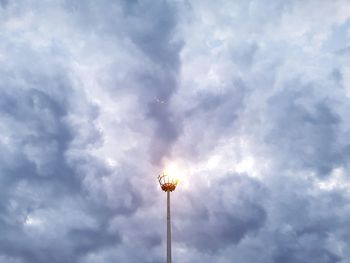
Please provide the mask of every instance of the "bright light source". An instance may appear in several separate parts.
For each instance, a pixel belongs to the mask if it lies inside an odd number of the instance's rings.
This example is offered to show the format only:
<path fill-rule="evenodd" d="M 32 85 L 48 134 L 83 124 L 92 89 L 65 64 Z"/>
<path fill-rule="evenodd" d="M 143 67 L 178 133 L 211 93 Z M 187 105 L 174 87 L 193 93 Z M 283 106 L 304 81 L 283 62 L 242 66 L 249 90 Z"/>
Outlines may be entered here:
<path fill-rule="evenodd" d="M 173 179 L 177 180 L 178 184 L 181 183 L 181 188 L 184 189 L 189 189 L 190 184 L 189 183 L 189 176 L 195 172 L 197 168 L 188 163 L 180 160 L 181 161 L 166 161 L 165 164 L 164 169 L 164 173 L 169 175 Z"/>
<path fill-rule="evenodd" d="M 167 192 L 170 191 L 174 191 L 178 183 L 184 178 L 185 170 L 178 165 L 173 162 L 169 162 L 166 166 L 162 174 L 158 175 L 158 179 L 162 189 Z"/>
<path fill-rule="evenodd" d="M 161 187 L 163 191 L 167 192 L 171 192 L 174 191 L 178 183 L 178 180 L 170 175 L 163 172 L 163 173 L 158 176 L 158 179 Z"/>
<path fill-rule="evenodd" d="M 183 175 L 184 171 L 182 171 L 180 167 L 176 164 L 174 163 L 170 163 L 165 167 L 164 172 L 164 174 L 167 174 L 172 180 L 181 181 L 183 179 Z"/>

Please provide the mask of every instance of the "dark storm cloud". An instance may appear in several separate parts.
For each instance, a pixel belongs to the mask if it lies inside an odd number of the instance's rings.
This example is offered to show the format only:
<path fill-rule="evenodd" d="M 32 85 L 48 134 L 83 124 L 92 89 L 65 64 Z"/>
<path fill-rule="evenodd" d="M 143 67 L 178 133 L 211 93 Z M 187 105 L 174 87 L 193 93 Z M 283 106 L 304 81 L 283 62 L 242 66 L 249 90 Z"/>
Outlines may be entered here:
<path fill-rule="evenodd" d="M 136 192 L 136 182 L 131 181 L 140 176 L 133 158 L 113 169 L 89 153 L 105 144 L 103 133 L 96 125 L 100 117 L 99 106 L 92 102 L 83 89 L 77 86 L 76 78 L 71 73 L 71 66 L 80 56 L 69 43 L 70 36 L 65 30 L 72 32 L 71 37 L 92 45 L 99 44 L 110 35 L 116 44 L 111 51 L 118 50 L 120 38 L 128 38 L 133 49 L 141 53 L 134 60 L 145 60 L 150 67 L 143 69 L 127 69 L 129 75 L 138 86 L 133 90 L 125 90 L 137 95 L 139 105 L 143 115 L 155 124 L 154 134 L 150 134 L 160 146 L 150 143 L 151 158 L 158 164 L 178 135 L 167 103 L 176 88 L 176 77 L 179 66 L 178 54 L 181 47 L 179 40 L 173 38 L 176 22 L 176 13 L 171 5 L 162 1 L 152 3 L 108 2 L 101 3 L 76 1 L 62 5 L 53 3 L 32 6 L 27 3 L 12 2 L 2 11 L 3 29 L 1 50 L 4 66 L 1 71 L 1 152 L 4 157 L 1 161 L 1 222 L 3 233 L 0 242 L 1 255 L 4 260 L 23 262 L 104 262 L 102 253 L 100 259 L 90 259 L 96 253 L 120 246 L 128 252 L 128 243 L 120 245 L 129 233 L 119 234 L 125 226 L 112 223 L 113 217 L 130 217 L 143 203 L 141 194 Z M 142 238 L 148 247 L 159 249 L 161 239 L 159 235 L 148 233 Z M 53 20 L 67 20 L 50 33 L 50 13 Z M 141 253 L 129 258 L 127 262 L 140 262 Z M 148 262 L 156 262 L 157 255 L 152 255 Z M 116 259 L 124 257 L 121 253 L 109 257 Z M 93 35 L 101 35 L 101 40 L 91 39 Z M 85 48 L 83 52 L 93 53 L 93 49 Z M 106 90 L 113 90 L 114 86 L 106 86 Z M 45 10 L 49 13 L 46 17 L 41 10 Z M 155 74 L 150 68 L 156 69 L 159 74 Z M 31 18 L 31 12 L 38 16 Z M 125 84 L 131 80 L 122 80 Z M 121 95 L 117 91 L 113 96 Z M 29 26 L 34 25 L 34 32 Z M 137 130 L 142 131 L 142 124 Z M 117 60 L 113 63 L 119 66 Z"/>
<path fill-rule="evenodd" d="M 112 2 L 106 1 L 102 4 L 97 4 L 93 1 L 89 1 L 83 5 L 81 1 L 66 2 L 65 7 L 76 15 L 75 21 L 88 32 L 105 37 L 110 41 L 116 42 L 116 47 L 112 48 L 111 52 L 115 52 L 119 41 L 127 43 L 126 49 L 130 49 L 130 57 L 145 64 L 140 67 L 127 69 L 125 78 L 121 80 L 114 79 L 106 89 L 111 89 L 115 91 L 114 95 L 118 101 L 118 93 L 122 90 L 127 93 L 134 93 L 138 99 L 138 105 L 146 115 L 155 125 L 154 138 L 151 146 L 152 150 L 150 158 L 153 163 L 160 165 L 163 157 L 168 154 L 172 144 L 176 139 L 181 129 L 181 125 L 169 108 L 169 103 L 172 95 L 177 89 L 177 77 L 180 65 L 179 54 L 181 50 L 182 42 L 177 33 L 177 21 L 178 13 L 176 9 L 176 4 L 165 1 L 126 1 Z M 112 68 L 107 69 L 112 77 L 125 66 L 116 59 Z"/>
<path fill-rule="evenodd" d="M 333 168 L 344 164 L 347 160 L 349 156 L 349 146 L 345 145 L 339 144 L 337 135 L 340 123 L 340 117 L 331 109 L 333 103 L 326 99 L 319 101 L 313 101 L 303 106 L 303 99 L 315 97 L 312 93 L 306 92 L 297 92 L 287 89 L 282 92 L 273 96 L 268 101 L 269 106 L 268 113 L 276 124 L 275 129 L 270 132 L 266 140 L 275 147 L 277 152 L 284 153 L 283 158 L 285 168 L 289 166 L 304 169 L 314 169 L 319 176 L 329 175 Z M 275 107 L 279 107 L 279 112 L 275 111 Z M 291 85 L 299 85 L 297 83 Z"/>
<path fill-rule="evenodd" d="M 184 131 L 186 135 L 181 147 L 193 148 L 195 139 L 202 138 L 197 141 L 198 147 L 212 143 L 209 149 L 201 148 L 200 155 L 202 159 L 219 156 L 223 159 L 212 172 L 212 178 L 225 169 L 235 169 L 235 159 L 242 154 L 242 148 L 248 151 L 257 162 L 251 168 L 248 162 L 248 174 L 254 175 L 258 166 L 261 183 L 268 189 L 267 193 L 252 198 L 253 203 L 245 203 L 244 209 L 234 209 L 234 203 L 228 208 L 218 210 L 227 212 L 216 218 L 213 229 L 208 216 L 225 201 L 212 204 L 211 200 L 222 195 L 229 199 L 235 196 L 233 185 L 231 194 L 221 194 L 222 187 L 215 188 L 213 183 L 196 199 L 196 205 L 188 209 L 197 215 L 185 232 L 190 235 L 180 234 L 186 242 L 187 255 L 180 258 L 186 262 L 191 262 L 198 257 L 197 248 L 202 256 L 206 255 L 207 261 L 230 262 L 235 258 L 240 262 L 324 262 L 347 262 L 350 252 L 341 246 L 349 241 L 344 235 L 346 231 L 342 222 L 348 218 L 348 180 L 347 175 L 349 158 L 347 135 L 349 131 L 347 114 L 349 110 L 348 93 L 349 82 L 341 72 L 348 72 L 348 63 L 334 55 L 334 47 L 347 46 L 343 29 L 338 37 L 333 36 L 332 28 L 348 28 L 347 23 L 348 17 L 341 14 L 341 5 L 329 5 L 323 2 L 322 11 L 315 11 L 315 2 L 311 1 L 306 6 L 292 2 L 276 4 L 277 9 L 251 2 L 248 8 L 242 4 L 232 4 L 222 1 L 223 8 L 208 4 L 194 4 L 193 15 L 205 24 L 194 22 L 187 39 L 189 44 L 183 65 L 194 71 L 185 76 L 185 85 L 191 84 L 191 74 L 198 78 L 198 93 L 184 91 L 180 96 L 189 103 L 177 102 L 186 107 L 192 102 L 193 108 L 198 114 L 194 119 L 190 114 L 184 117 Z M 234 216 L 239 216 L 240 211 L 249 211 L 251 207 L 256 208 L 253 218 L 246 231 L 232 233 L 230 229 L 236 222 L 229 212 L 231 208 Z M 320 24 L 319 18 L 328 8 L 339 14 Z M 200 173 L 190 178 L 190 187 L 202 189 L 197 183 Z M 200 103 L 198 94 L 203 94 L 203 90 L 212 92 L 212 96 Z M 244 87 L 241 91 L 233 84 L 232 79 L 239 78 Z M 255 11 L 262 14 L 261 10 L 272 12 L 271 16 L 259 16 Z M 215 236 L 222 232 L 222 228 L 227 235 L 220 234 L 222 243 L 216 241 Z M 324 41 L 314 42 L 310 36 L 322 38 L 326 34 Z M 210 116 L 205 124 L 197 121 L 204 116 Z M 223 132 L 233 122 L 235 127 L 227 133 Z M 313 46 L 314 51 L 305 49 L 305 43 Z M 308 18 L 303 17 L 304 11 L 313 14 Z M 201 130 L 200 136 L 191 137 L 197 130 Z M 207 30 L 211 30 L 211 36 L 202 35 Z M 202 52 L 205 45 L 212 53 Z M 216 131 L 210 136 L 202 136 L 210 131 Z M 214 248 L 215 256 L 207 254 Z M 237 23 L 236 30 L 228 29 Z M 196 67 L 204 68 L 204 73 L 200 72 Z M 253 224 L 260 217 L 260 224 Z M 199 34 L 193 38 L 193 30 Z M 207 236 L 195 240 L 202 234 Z M 232 235 L 237 239 L 226 239 Z M 216 197 L 210 196 L 212 190 Z M 237 143 L 229 147 L 232 141 Z M 243 222 L 250 222 L 248 217 Z M 235 103 L 234 96 L 239 98 Z M 243 147 L 239 144 L 243 139 Z M 232 151 L 231 156 L 226 149 Z M 221 118 L 228 121 L 220 122 Z"/>
<path fill-rule="evenodd" d="M 64 155 L 74 136 L 74 132 L 64 120 L 70 107 L 68 99 L 54 97 L 57 88 L 65 91 L 68 98 L 72 95 L 70 83 L 62 80 L 61 72 L 56 76 L 50 77 L 38 72 L 19 71 L 17 78 L 23 78 L 26 87 L 17 86 L 9 81 L 1 84 L 1 104 L 2 134 L 4 141 L 1 148 L 2 156 L 1 165 L 2 211 L 1 218 L 3 233 L 0 243 L 2 254 L 28 262 L 56 262 L 77 261 L 81 252 L 93 250 L 108 243 L 113 244 L 117 241 L 118 234 L 114 233 L 115 238 L 110 238 L 106 235 L 99 238 L 100 242 L 94 241 L 98 236 L 82 235 L 97 230 L 81 225 L 81 232 L 73 232 L 69 223 L 56 231 L 53 229 L 40 238 L 41 234 L 28 230 L 28 225 L 36 224 L 35 219 L 31 219 L 32 215 L 38 213 L 42 221 L 48 220 L 46 224 L 59 225 L 61 220 L 69 220 L 60 211 L 60 204 L 63 198 L 78 199 L 82 193 L 81 182 L 76 173 L 75 168 L 68 164 Z M 72 209 L 79 209 L 79 213 L 88 214 L 93 205 L 91 208 L 84 207 L 72 207 Z M 74 243 L 67 244 L 66 239 L 75 239 Z M 50 213 L 57 214 L 56 218 L 51 218 Z M 97 231 L 103 234 L 103 227 Z M 66 235 L 57 231 L 67 232 Z M 61 252 L 57 247 L 63 247 Z M 82 202 L 88 202 L 83 198 Z M 82 242 L 88 244 L 83 246 Z M 67 208 L 71 207 L 67 203 Z M 94 246 L 92 242 L 96 242 Z"/>
<path fill-rule="evenodd" d="M 240 175 L 230 175 L 230 177 L 216 180 L 209 185 L 199 185 L 194 189 L 194 193 L 188 194 L 180 199 L 188 199 L 190 210 L 186 209 L 182 212 L 183 208 L 179 207 L 179 212 L 186 218 L 175 222 L 175 232 L 179 233 L 176 240 L 185 243 L 187 247 L 192 247 L 199 250 L 204 253 L 214 253 L 232 244 L 236 244 L 248 234 L 257 230 L 264 225 L 266 218 L 266 213 L 263 207 L 257 201 L 259 196 L 267 193 L 263 186 L 258 182 Z M 204 197 L 202 193 L 206 193 Z"/>
<path fill-rule="evenodd" d="M 295 179 L 287 179 L 282 182 L 277 183 L 280 187 L 282 191 L 277 194 L 281 199 L 275 202 L 276 210 L 279 211 L 278 215 L 280 223 L 271 227 L 275 229 L 272 236 L 273 244 L 273 262 L 278 262 L 282 261 L 291 262 L 310 262 L 314 260 L 317 262 L 342 262 L 343 258 L 330 248 L 338 242 L 334 238 L 338 231 L 344 231 L 344 225 L 337 211 L 344 209 L 348 200 L 343 194 L 335 191 L 328 193 L 306 191 L 305 186 L 309 187 L 303 180 L 295 178 Z M 284 190 L 287 186 L 292 188 L 288 191 Z M 287 203 L 288 201 L 288 207 L 285 207 Z M 292 202 L 287 200 L 294 200 Z"/>
<path fill-rule="evenodd" d="M 141 103 L 146 103 L 148 117 L 155 121 L 156 127 L 152 146 L 154 149 L 152 160 L 158 165 L 163 156 L 168 154 L 172 144 L 178 135 L 180 123 L 176 121 L 168 106 L 171 96 L 175 92 L 177 84 L 177 76 L 179 69 L 179 53 L 181 49 L 181 42 L 174 35 L 176 28 L 177 13 L 169 4 L 163 1 L 153 2 L 151 10 L 149 7 L 150 2 L 144 2 L 132 3 L 126 9 L 127 34 L 135 45 L 159 68 L 157 71 L 143 71 L 135 73 L 136 81 L 140 83 L 140 99 Z M 148 12 L 143 11 L 148 8 Z"/>
<path fill-rule="evenodd" d="M 40 2 L 30 1 L 0 1 L 0 191 L 0 222 L 2 231 L 0 239 L 0 261 L 10 263 L 73 262 L 95 263 L 104 262 L 164 262 L 164 195 L 156 186 L 156 173 L 170 160 L 179 161 L 187 178 L 172 195 L 173 213 L 173 259 L 178 262 L 302 262 L 347 263 L 350 257 L 348 223 L 350 218 L 349 195 L 349 138 L 350 86 L 348 57 L 349 5 L 346 1 L 267 1 L 218 1 L 60 1 Z"/>

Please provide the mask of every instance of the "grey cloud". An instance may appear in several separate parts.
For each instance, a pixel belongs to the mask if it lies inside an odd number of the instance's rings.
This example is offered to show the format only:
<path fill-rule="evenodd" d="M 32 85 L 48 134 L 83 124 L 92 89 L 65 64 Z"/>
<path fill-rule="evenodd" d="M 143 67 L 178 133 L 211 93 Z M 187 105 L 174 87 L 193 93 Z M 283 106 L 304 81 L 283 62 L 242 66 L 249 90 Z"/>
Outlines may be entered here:
<path fill-rule="evenodd" d="M 313 104 L 304 105 L 303 99 L 314 96 L 303 92 L 286 91 L 277 94 L 268 101 L 270 107 L 273 111 L 268 110 L 275 124 L 275 130 L 271 131 L 266 139 L 278 151 L 286 153 L 283 157 L 285 161 L 284 165 L 304 169 L 314 169 L 320 176 L 327 175 L 331 172 L 333 168 L 342 164 L 347 159 L 348 145 L 339 145 L 337 141 L 337 133 L 340 120 L 339 116 L 333 112 L 326 100 L 311 102 Z M 278 112 L 275 111 L 275 107 L 279 108 Z"/>
<path fill-rule="evenodd" d="M 346 245 L 350 239 L 347 228 L 349 217 L 348 194 L 349 128 L 348 76 L 349 66 L 346 57 L 348 23 L 347 2 L 308 1 L 304 3 L 292 1 L 246 2 L 221 1 L 217 3 L 204 1 L 55 1 L 48 3 L 28 1 L 1 1 L 0 82 L 0 200 L 0 262 L 58 262 L 162 262 L 164 258 L 165 197 L 156 184 L 156 176 L 166 160 L 182 160 L 188 167 L 189 188 L 181 184 L 172 196 L 173 212 L 173 258 L 179 262 L 305 262 L 349 262 L 350 252 Z"/>
<path fill-rule="evenodd" d="M 1 171 L 2 188 L 1 217 L 2 228 L 6 229 L 0 242 L 2 258 L 12 258 L 21 262 L 80 262 L 89 256 L 116 246 L 122 246 L 126 233 L 122 234 L 124 226 L 112 229 L 111 220 L 116 217 L 131 217 L 143 204 L 143 196 L 135 191 L 141 182 L 132 182 L 139 173 L 135 168 L 137 160 L 126 160 L 120 169 L 113 169 L 87 152 L 100 147 L 106 143 L 103 132 L 96 127 L 100 116 L 98 107 L 76 84 L 75 79 L 69 72 L 69 68 L 74 60 L 70 47 L 66 46 L 69 36 L 57 30 L 59 42 L 48 39 L 49 49 L 44 45 L 44 51 L 18 42 L 11 34 L 11 29 L 4 30 L 6 38 L 2 50 L 7 52 L 6 58 L 12 61 L 1 73 L 1 113 L 4 143 L 2 147 L 2 154 L 7 157 L 2 160 Z M 125 30 L 125 34 L 142 54 L 150 59 L 150 67 L 164 67 L 157 76 L 147 70 L 129 71 L 132 76 L 144 84 L 132 92 L 139 93 L 139 102 L 146 118 L 154 121 L 157 127 L 154 136 L 160 138 L 161 145 L 157 147 L 152 146 L 152 151 L 159 152 L 153 159 L 158 163 L 177 136 L 177 132 L 170 117 L 171 113 L 166 105 L 157 106 L 158 101 L 168 101 L 176 88 L 176 76 L 179 66 L 178 54 L 181 46 L 171 39 L 176 20 L 171 7 L 165 2 L 152 4 L 156 9 L 150 8 L 144 13 L 146 6 L 135 5 L 132 10 L 119 13 L 119 3 L 105 2 L 102 6 L 91 2 L 86 4 L 76 2 L 71 6 L 58 6 L 55 15 L 62 18 L 65 7 L 69 12 L 65 20 L 70 24 L 73 38 L 79 36 L 88 40 L 91 34 L 114 35 L 114 41 L 119 41 L 119 29 Z M 161 242 L 159 235 L 148 235 L 143 239 L 149 246 L 158 248 Z M 117 14 L 122 14 L 121 22 L 128 24 L 128 29 L 110 22 Z M 27 7 L 17 14 L 18 21 L 24 18 L 20 15 L 32 11 L 39 6 Z M 40 6 L 40 10 L 47 9 L 52 13 L 52 6 Z M 116 97 L 121 93 L 113 93 L 113 85 L 107 87 Z M 34 33 L 32 37 L 35 45 L 35 37 L 41 37 Z M 134 255 L 135 260 L 140 261 L 140 255 Z M 151 262 L 157 261 L 157 256 L 152 256 Z M 93 8 L 101 6 L 97 13 Z M 110 11 L 105 17 L 102 12 Z M 83 21 L 90 21 L 86 26 Z M 72 19 L 75 15 L 79 20 Z M 12 11 L 10 4 L 8 12 Z"/>
<path fill-rule="evenodd" d="M 167 154 L 171 145 L 177 139 L 180 122 L 175 123 L 174 116 L 168 106 L 171 96 L 175 91 L 177 87 L 177 74 L 179 70 L 179 53 L 181 49 L 181 44 L 174 34 L 176 27 L 176 14 L 169 4 L 163 1 L 153 4 L 149 12 L 144 12 L 148 4 L 142 2 L 134 3 L 127 17 L 126 22 L 131 21 L 134 27 L 130 27 L 128 34 L 135 45 L 160 68 L 157 73 L 144 71 L 136 73 L 136 78 L 139 83 L 142 83 L 140 88 L 142 89 L 141 96 L 147 97 L 146 101 L 141 97 L 139 101 L 145 101 L 147 109 L 148 116 L 156 122 L 156 130 L 154 135 L 154 139 L 156 145 L 156 149 L 152 157 L 153 162 L 159 163 L 163 156 Z"/>
<path fill-rule="evenodd" d="M 106 89 L 111 89 L 111 94 L 115 97 L 117 102 L 121 93 L 134 93 L 138 98 L 138 105 L 144 112 L 146 117 L 152 121 L 156 127 L 153 136 L 153 142 L 150 147 L 155 150 L 151 154 L 151 161 L 159 166 L 164 156 L 168 154 L 172 144 L 176 139 L 182 126 L 171 111 L 168 105 L 174 92 L 177 88 L 177 77 L 180 66 L 180 59 L 179 54 L 183 43 L 177 33 L 177 13 L 175 3 L 170 3 L 166 1 L 122 1 L 114 3 L 107 1 L 102 5 L 98 5 L 94 2 L 82 3 L 78 1 L 72 3 L 66 3 L 68 10 L 74 9 L 73 15 L 77 13 L 78 19 L 72 19 L 83 27 L 87 27 L 88 31 L 106 38 L 110 41 L 115 42 L 115 48 L 118 48 L 118 42 L 122 41 L 126 43 L 125 47 L 135 61 L 141 63 L 142 67 L 127 69 L 125 75 L 122 79 L 113 78 Z M 119 61 L 115 60 L 112 67 L 107 69 L 112 77 L 124 67 Z"/>
<path fill-rule="evenodd" d="M 263 185 L 256 181 L 248 178 L 243 175 L 231 175 L 229 177 L 213 181 L 208 185 L 197 184 L 193 190 L 195 193 L 188 194 L 184 197 L 178 197 L 182 201 L 187 203 L 185 210 L 177 206 L 178 212 L 185 218 L 175 222 L 176 241 L 199 250 L 204 253 L 215 253 L 219 250 L 223 250 L 227 246 L 239 243 L 246 235 L 253 234 L 261 228 L 265 223 L 267 215 L 265 210 L 258 201 L 260 196 L 266 195 L 267 192 Z"/>

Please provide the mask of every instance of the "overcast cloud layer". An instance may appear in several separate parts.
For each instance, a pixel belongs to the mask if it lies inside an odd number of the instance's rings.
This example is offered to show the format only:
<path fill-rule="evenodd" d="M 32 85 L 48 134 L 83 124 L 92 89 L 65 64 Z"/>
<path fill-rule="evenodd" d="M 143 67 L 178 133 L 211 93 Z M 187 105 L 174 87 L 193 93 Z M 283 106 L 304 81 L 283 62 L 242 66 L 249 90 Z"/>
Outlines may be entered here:
<path fill-rule="evenodd" d="M 170 164 L 185 176 L 172 196 L 173 236 L 173 262 L 236 263 L 350 263 L 350 177 L 350 2 L 346 0 L 322 0 L 290 1 L 282 0 L 202 1 L 122 0 L 118 1 L 70 0 L 64 1 L 0 0 L 0 263 L 68 263 L 165 262 L 165 195 L 158 186 L 157 174 Z"/>

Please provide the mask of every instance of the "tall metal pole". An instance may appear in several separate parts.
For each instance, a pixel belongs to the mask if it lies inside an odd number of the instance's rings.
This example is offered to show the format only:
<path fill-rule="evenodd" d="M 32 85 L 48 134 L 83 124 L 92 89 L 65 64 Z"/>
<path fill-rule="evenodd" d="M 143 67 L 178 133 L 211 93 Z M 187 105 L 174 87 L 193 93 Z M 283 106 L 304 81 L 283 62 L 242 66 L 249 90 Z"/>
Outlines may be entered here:
<path fill-rule="evenodd" d="M 167 174 L 163 172 L 163 173 L 158 176 L 158 180 L 163 191 L 167 192 L 167 259 L 166 263 L 171 263 L 171 220 L 170 201 L 170 192 L 171 192 L 175 190 L 178 183 L 178 180 L 171 177 Z"/>
<path fill-rule="evenodd" d="M 170 191 L 167 191 L 167 263 L 171 263 L 171 226 L 170 205 Z"/>

